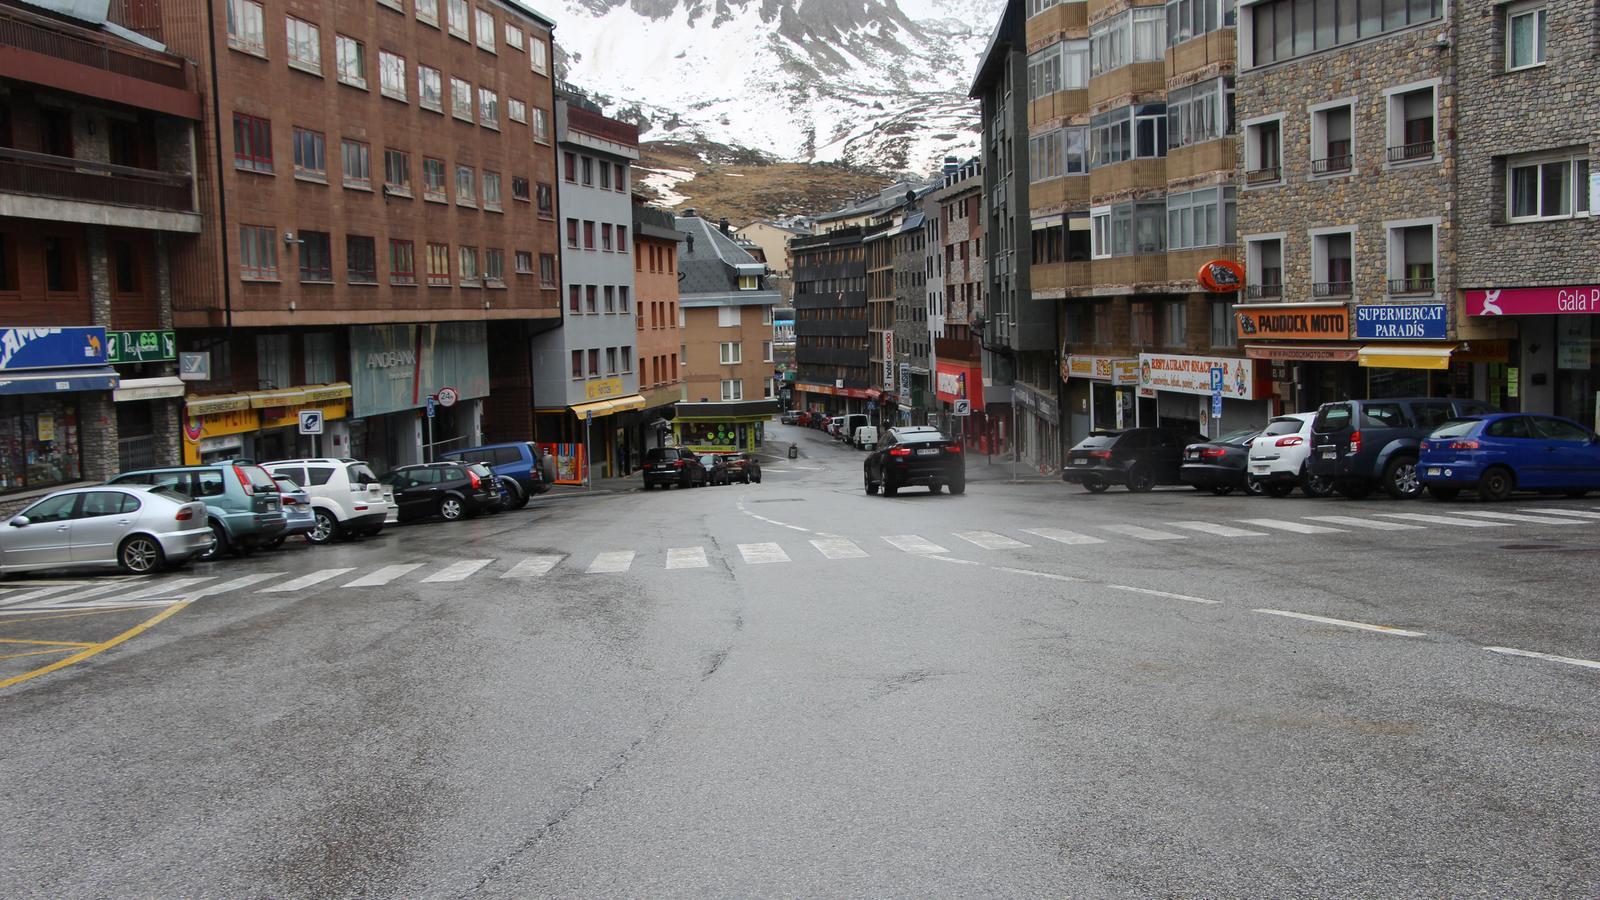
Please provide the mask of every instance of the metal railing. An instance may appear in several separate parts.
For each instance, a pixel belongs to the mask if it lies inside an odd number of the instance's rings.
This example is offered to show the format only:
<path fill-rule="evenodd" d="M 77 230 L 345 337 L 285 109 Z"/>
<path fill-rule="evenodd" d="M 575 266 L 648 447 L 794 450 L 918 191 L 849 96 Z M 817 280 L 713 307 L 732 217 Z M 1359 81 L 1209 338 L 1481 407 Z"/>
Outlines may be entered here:
<path fill-rule="evenodd" d="M 1263 299 L 1280 298 L 1282 294 L 1282 284 L 1252 284 L 1247 286 L 1245 291 L 1247 299 Z"/>
<path fill-rule="evenodd" d="M 182 89 L 189 89 L 185 65 L 180 61 L 113 46 L 88 36 L 92 33 L 36 16 L 14 8 L 0 6 L 0 45 L 36 53 L 161 85 Z"/>
<path fill-rule="evenodd" d="M 1396 146 L 1387 147 L 1386 153 L 1388 162 L 1404 162 L 1430 159 L 1434 156 L 1435 148 L 1435 141 L 1429 140 Z"/>
<path fill-rule="evenodd" d="M 0 147 L 0 192 L 191 213 L 194 209 L 190 177 L 98 162 L 11 149 Z"/>
<path fill-rule="evenodd" d="M 1316 175 L 1323 175 L 1351 171 L 1353 160 L 1352 154 L 1347 153 L 1328 157 L 1321 159 L 1313 159 L 1311 165 L 1312 173 Z"/>
<path fill-rule="evenodd" d="M 1430 275 L 1426 277 L 1410 277 L 1388 280 L 1388 290 L 1390 294 L 1430 294 L 1435 291 L 1436 279 Z"/>
<path fill-rule="evenodd" d="M 1274 182 L 1281 179 L 1281 166 L 1270 166 L 1245 171 L 1245 179 L 1247 184 L 1258 184 Z"/>
<path fill-rule="evenodd" d="M 1332 282 L 1314 282 L 1312 288 L 1313 297 L 1321 298 L 1341 298 L 1351 296 L 1353 285 L 1351 281 L 1334 281 Z"/>

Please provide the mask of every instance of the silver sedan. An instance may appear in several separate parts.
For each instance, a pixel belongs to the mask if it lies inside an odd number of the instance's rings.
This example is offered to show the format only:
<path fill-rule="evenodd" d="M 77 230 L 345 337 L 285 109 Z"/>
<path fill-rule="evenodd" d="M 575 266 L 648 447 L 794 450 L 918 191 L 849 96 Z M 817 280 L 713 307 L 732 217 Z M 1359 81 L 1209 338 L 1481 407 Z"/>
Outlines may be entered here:
<path fill-rule="evenodd" d="M 83 488 L 56 492 L 32 504 L 0 528 L 0 573 L 63 568 L 117 567 L 134 574 L 147 574 L 184 563 L 208 549 L 213 542 L 204 504 L 167 488 L 129 485 Z"/>

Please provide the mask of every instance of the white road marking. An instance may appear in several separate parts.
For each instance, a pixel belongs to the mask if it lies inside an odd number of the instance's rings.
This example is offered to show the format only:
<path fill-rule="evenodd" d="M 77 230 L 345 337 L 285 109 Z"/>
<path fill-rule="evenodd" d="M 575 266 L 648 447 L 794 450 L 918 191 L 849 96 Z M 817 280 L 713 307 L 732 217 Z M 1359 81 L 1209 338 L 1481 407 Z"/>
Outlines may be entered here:
<path fill-rule="evenodd" d="M 262 582 L 281 577 L 286 573 L 270 572 L 264 573 L 254 573 L 224 582 L 205 586 L 187 594 L 186 599 L 193 600 L 224 594 L 243 589 Z"/>
<path fill-rule="evenodd" d="M 120 595 L 114 598 L 115 602 L 132 602 L 147 598 L 156 597 L 178 596 L 184 594 L 186 589 L 207 582 L 216 581 L 216 576 L 201 576 L 175 579 Z M 106 597 L 97 602 L 108 602 Z"/>
<path fill-rule="evenodd" d="M 628 571 L 635 556 L 634 551 L 612 551 L 598 554 L 587 570 L 587 574 L 605 574 L 624 573 Z"/>
<path fill-rule="evenodd" d="M 123 589 L 126 585 L 122 583 L 105 584 L 89 587 L 81 583 L 56 584 L 47 588 L 31 590 L 23 593 L 10 595 L 0 601 L 0 606 L 12 606 L 59 594 L 76 591 L 72 599 L 85 599 Z"/>
<path fill-rule="evenodd" d="M 1122 585 L 1105 585 L 1110 589 L 1136 593 L 1209 605 L 1220 605 L 1221 601 L 1151 589 Z"/>
<path fill-rule="evenodd" d="M 1031 546 L 995 532 L 983 531 L 954 532 L 955 537 L 987 550 L 1024 549 Z"/>
<path fill-rule="evenodd" d="M 1504 647 L 1484 647 L 1485 650 L 1499 654 L 1538 659 L 1600 670 L 1600 661 L 1595 661 L 1561 656 L 1539 652 L 1522 650 Z"/>
<path fill-rule="evenodd" d="M 809 541 L 825 558 L 834 560 L 841 559 L 865 558 L 869 555 L 851 540 L 840 538 L 829 538 L 825 539 L 816 539 Z"/>
<path fill-rule="evenodd" d="M 995 568 L 1000 571 L 1049 579 L 1054 580 L 1070 582 L 1081 582 L 1083 579 L 1057 574 L 1017 568 L 1000 566 Z"/>
<path fill-rule="evenodd" d="M 271 593 L 292 592 L 311 587 L 324 581 L 344 575 L 354 571 L 354 567 L 342 567 L 316 571 L 289 581 L 259 590 L 257 593 Z"/>
<path fill-rule="evenodd" d="M 421 567 L 422 563 L 385 566 L 367 575 L 342 585 L 347 588 L 381 586 L 386 585 L 397 578 Z"/>
<path fill-rule="evenodd" d="M 1167 522 L 1166 525 L 1224 537 L 1245 537 L 1266 536 L 1265 532 L 1252 531 L 1212 522 L 1198 521 Z"/>
<path fill-rule="evenodd" d="M 493 559 L 472 559 L 459 561 L 423 579 L 423 583 L 443 583 L 463 581 L 494 561 Z"/>
<path fill-rule="evenodd" d="M 948 550 L 917 535 L 888 535 L 881 538 L 891 545 L 907 553 L 918 554 L 941 554 L 948 553 Z"/>
<path fill-rule="evenodd" d="M 1117 534 L 1142 540 L 1156 541 L 1171 540 L 1186 540 L 1186 536 L 1135 525 L 1102 525 L 1100 529 Z"/>
<path fill-rule="evenodd" d="M 1334 515 L 1306 516 L 1308 520 L 1381 531 L 1420 530 L 1422 526 L 1366 519 L 1350 516 Z"/>
<path fill-rule="evenodd" d="M 804 528 L 805 527 L 789 524 L 785 524 L 784 527 L 801 532 L 810 533 L 810 529 Z"/>
<path fill-rule="evenodd" d="M 1583 524 L 1569 519 L 1543 515 L 1518 514 L 1494 511 L 1464 510 L 1454 510 L 1453 514 L 1470 516 L 1501 521 L 1534 524 L 1549 524 L 1573 526 Z"/>
<path fill-rule="evenodd" d="M 773 543 L 754 543 L 750 544 L 738 544 L 737 546 L 745 562 L 749 564 L 784 563 L 789 562 L 790 558 L 779 544 Z"/>
<path fill-rule="evenodd" d="M 500 576 L 503 579 L 541 577 L 549 573 L 558 563 L 564 559 L 565 555 L 542 555 L 527 558 L 519 562 L 509 570 Z"/>
<path fill-rule="evenodd" d="M 936 560 L 950 563 L 973 566 L 985 566 L 982 563 L 934 554 L 922 554 L 928 559 Z"/>
<path fill-rule="evenodd" d="M 1396 636 L 1423 637 L 1426 633 L 1391 627 L 1282 610 L 1268 609 L 1255 609 L 1253 612 L 1303 620 L 1323 624 L 1351 628 Z"/>
<path fill-rule="evenodd" d="M 707 568 L 709 564 L 704 547 L 697 546 L 684 548 L 668 548 L 665 566 L 668 570 L 695 568 Z"/>
<path fill-rule="evenodd" d="M 1037 529 L 1020 529 L 1024 532 L 1063 544 L 1076 545 L 1101 544 L 1106 542 L 1103 539 L 1066 530 L 1051 528 L 1041 528 Z"/>
<path fill-rule="evenodd" d="M 1292 521 L 1266 518 L 1239 519 L 1243 523 L 1266 528 L 1277 529 L 1295 533 L 1308 534 L 1342 533 L 1343 529 L 1338 529 Z"/>
<path fill-rule="evenodd" d="M 1454 517 L 1413 513 L 1377 513 L 1384 517 L 1432 524 L 1451 525 L 1463 527 L 1503 527 L 1509 523 L 1479 521 Z"/>
<path fill-rule="evenodd" d="M 1523 509 L 1518 511 L 1522 512 L 1571 517 L 1587 520 L 1600 520 L 1600 512 L 1590 512 L 1579 510 L 1543 508 L 1539 509 Z"/>

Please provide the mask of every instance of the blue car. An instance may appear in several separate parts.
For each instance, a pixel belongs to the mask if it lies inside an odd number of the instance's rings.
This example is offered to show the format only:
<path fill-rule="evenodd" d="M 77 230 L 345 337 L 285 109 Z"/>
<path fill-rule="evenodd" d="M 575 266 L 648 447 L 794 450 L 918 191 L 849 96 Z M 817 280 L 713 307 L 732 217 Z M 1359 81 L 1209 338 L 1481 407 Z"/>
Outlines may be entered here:
<path fill-rule="evenodd" d="M 505 508 L 524 508 L 533 496 L 549 491 L 554 480 L 554 462 L 547 456 L 542 456 L 536 446 L 528 442 L 513 442 L 452 450 L 437 454 L 437 460 L 443 462 L 481 463 L 489 466 L 495 475 L 501 478 L 509 495 Z"/>
<path fill-rule="evenodd" d="M 1600 436 L 1570 419 L 1552 416 L 1511 413 L 1464 418 L 1448 422 L 1433 431 L 1421 445 L 1417 470 L 1423 484 L 1434 499 L 1454 499 L 1463 489 L 1474 488 L 1484 501 L 1503 501 L 1515 490 L 1557 493 L 1576 498 L 1600 489 Z"/>

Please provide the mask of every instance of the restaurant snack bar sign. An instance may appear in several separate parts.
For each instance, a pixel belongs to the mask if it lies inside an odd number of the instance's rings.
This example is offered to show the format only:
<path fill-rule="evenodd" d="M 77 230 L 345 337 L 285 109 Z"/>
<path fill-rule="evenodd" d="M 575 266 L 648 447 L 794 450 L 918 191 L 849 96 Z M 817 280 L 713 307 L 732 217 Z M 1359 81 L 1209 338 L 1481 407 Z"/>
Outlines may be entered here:
<path fill-rule="evenodd" d="M 1348 340 L 1350 335 L 1349 311 L 1344 305 L 1321 306 L 1306 304 L 1294 304 L 1237 310 L 1238 332 L 1240 338 L 1247 340 L 1274 339 L 1321 340 Z"/>

